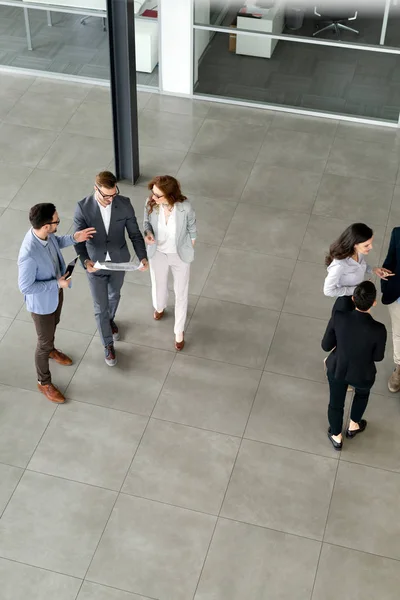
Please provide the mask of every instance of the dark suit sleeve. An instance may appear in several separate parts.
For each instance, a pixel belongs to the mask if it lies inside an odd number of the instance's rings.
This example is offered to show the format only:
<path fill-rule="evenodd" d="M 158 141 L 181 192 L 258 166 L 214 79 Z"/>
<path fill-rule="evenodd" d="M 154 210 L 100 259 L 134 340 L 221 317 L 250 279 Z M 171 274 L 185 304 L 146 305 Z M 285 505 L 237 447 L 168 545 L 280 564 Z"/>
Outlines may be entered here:
<path fill-rule="evenodd" d="M 127 207 L 128 214 L 126 222 L 126 228 L 128 232 L 129 237 L 131 240 L 136 254 L 139 260 L 147 258 L 145 243 L 142 235 L 139 228 L 133 207 L 129 199 L 128 198 Z"/>
<path fill-rule="evenodd" d="M 379 334 L 376 345 L 374 350 L 374 354 L 373 358 L 374 362 L 379 362 L 383 360 L 384 359 L 385 349 L 387 337 L 387 333 L 386 329 L 384 325 L 380 328 Z"/>
<path fill-rule="evenodd" d="M 321 346 L 324 351 L 329 352 L 334 349 L 337 345 L 337 343 L 333 318 L 331 318 L 329 322 L 325 333 L 322 340 Z"/>
<path fill-rule="evenodd" d="M 382 267 L 388 269 L 393 272 L 396 272 L 397 264 L 396 238 L 396 227 L 392 231 L 388 252 L 388 253 Z"/>
<path fill-rule="evenodd" d="M 79 231 L 85 229 L 89 227 L 84 217 L 80 204 L 78 203 L 75 210 L 74 217 L 74 232 Z M 81 242 L 76 244 L 75 245 L 75 249 L 78 256 L 79 256 L 83 266 L 84 266 L 84 261 L 90 258 L 86 246 L 86 242 Z"/>

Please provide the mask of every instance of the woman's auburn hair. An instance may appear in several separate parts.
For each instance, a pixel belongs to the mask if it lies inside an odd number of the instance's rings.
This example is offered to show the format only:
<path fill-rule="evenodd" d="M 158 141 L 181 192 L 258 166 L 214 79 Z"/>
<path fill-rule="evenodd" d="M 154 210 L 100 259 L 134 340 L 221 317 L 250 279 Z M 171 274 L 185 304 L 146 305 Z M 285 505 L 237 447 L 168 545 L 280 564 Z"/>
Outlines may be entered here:
<path fill-rule="evenodd" d="M 188 199 L 182 193 L 180 184 L 176 178 L 168 175 L 162 175 L 160 176 L 155 176 L 148 184 L 148 189 L 152 191 L 154 184 L 163 193 L 166 200 L 172 207 L 177 202 L 182 202 Z M 153 200 L 152 195 L 150 195 L 147 202 L 148 211 L 149 215 L 158 204 Z"/>

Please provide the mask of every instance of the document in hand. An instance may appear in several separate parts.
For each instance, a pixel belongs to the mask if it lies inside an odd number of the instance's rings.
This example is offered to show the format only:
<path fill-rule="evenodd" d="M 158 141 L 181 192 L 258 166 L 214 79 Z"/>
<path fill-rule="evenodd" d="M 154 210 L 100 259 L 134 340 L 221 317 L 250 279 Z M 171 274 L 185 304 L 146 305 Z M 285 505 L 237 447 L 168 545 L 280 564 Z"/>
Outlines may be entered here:
<path fill-rule="evenodd" d="M 100 269 L 114 271 L 135 271 L 142 267 L 142 263 L 134 262 L 114 263 L 109 261 L 101 262 L 97 261 L 94 265 L 94 269 Z"/>

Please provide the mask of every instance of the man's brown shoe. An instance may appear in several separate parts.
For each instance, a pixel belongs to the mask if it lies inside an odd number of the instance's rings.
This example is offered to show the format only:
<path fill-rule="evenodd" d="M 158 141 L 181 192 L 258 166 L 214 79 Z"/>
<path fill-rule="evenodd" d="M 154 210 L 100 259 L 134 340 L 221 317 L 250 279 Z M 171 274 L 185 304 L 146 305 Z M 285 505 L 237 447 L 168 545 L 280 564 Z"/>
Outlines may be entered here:
<path fill-rule="evenodd" d="M 38 382 L 37 386 L 40 392 L 41 392 L 46 396 L 49 401 L 56 403 L 65 403 L 65 398 L 59 390 L 52 384 L 45 384 L 43 385 Z"/>
<path fill-rule="evenodd" d="M 72 360 L 67 356 L 63 353 L 58 350 L 55 349 L 50 353 L 49 358 L 52 359 L 59 364 L 66 366 L 68 366 L 72 365 Z"/>
<path fill-rule="evenodd" d="M 160 312 L 154 311 L 154 319 L 157 320 L 161 320 L 164 315 L 164 311 Z"/>

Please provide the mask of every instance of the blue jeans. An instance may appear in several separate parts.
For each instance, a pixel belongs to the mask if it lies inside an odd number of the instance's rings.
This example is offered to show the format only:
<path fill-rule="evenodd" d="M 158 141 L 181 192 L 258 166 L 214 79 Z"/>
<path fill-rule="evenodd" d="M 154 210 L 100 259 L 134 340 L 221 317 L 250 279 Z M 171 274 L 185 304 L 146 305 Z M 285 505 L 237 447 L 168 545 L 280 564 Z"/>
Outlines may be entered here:
<path fill-rule="evenodd" d="M 368 403 L 371 387 L 359 387 L 351 382 L 335 379 L 333 375 L 328 371 L 328 377 L 330 392 L 330 400 L 328 410 L 328 419 L 332 435 L 338 435 L 342 432 L 345 401 L 348 385 L 352 385 L 355 390 L 350 417 L 354 422 L 359 423 L 362 418 Z"/>

